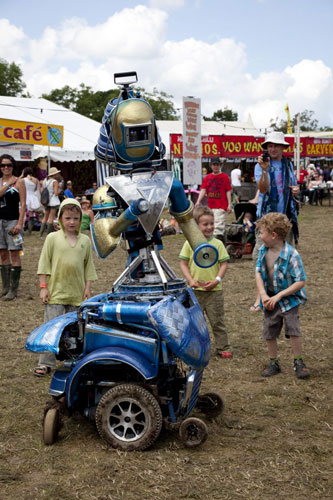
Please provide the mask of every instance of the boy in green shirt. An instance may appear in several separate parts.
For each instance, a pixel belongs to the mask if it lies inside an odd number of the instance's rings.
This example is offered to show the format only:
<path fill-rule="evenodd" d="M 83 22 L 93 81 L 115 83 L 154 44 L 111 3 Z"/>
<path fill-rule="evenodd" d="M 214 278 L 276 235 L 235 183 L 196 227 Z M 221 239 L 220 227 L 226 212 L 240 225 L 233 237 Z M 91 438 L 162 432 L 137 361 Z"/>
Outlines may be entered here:
<path fill-rule="evenodd" d="M 37 273 L 40 281 L 40 298 L 45 305 L 44 322 L 71 311 L 78 309 L 82 301 L 91 296 L 91 281 L 97 279 L 92 253 L 92 246 L 89 236 L 80 233 L 82 214 L 81 206 L 77 200 L 68 198 L 61 203 L 58 215 L 61 230 L 49 234 L 45 240 L 39 261 Z M 34 375 L 41 377 L 49 373 L 56 366 L 56 357 L 51 351 L 40 354 L 38 366 L 34 370 Z"/>
<path fill-rule="evenodd" d="M 226 328 L 224 322 L 224 299 L 222 287 L 222 280 L 227 270 L 227 263 L 229 256 L 222 242 L 213 236 L 214 228 L 214 216 L 212 210 L 204 206 L 199 206 L 194 212 L 194 217 L 201 231 L 209 243 L 217 248 L 218 252 L 218 260 L 215 265 L 209 268 L 201 268 L 195 264 L 193 257 L 193 251 L 188 242 L 185 242 L 179 256 L 181 270 L 190 287 L 193 288 L 197 299 L 202 309 L 206 314 L 209 320 L 215 339 L 216 352 L 219 357 L 226 358 L 232 358 L 232 354 L 231 347 L 229 343 Z"/>

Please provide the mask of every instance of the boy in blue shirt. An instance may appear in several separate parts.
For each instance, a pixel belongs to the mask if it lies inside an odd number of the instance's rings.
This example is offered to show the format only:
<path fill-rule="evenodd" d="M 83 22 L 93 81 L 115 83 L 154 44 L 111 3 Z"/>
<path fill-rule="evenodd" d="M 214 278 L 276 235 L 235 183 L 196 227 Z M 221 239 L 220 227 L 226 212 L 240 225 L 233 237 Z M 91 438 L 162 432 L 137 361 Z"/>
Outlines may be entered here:
<path fill-rule="evenodd" d="M 281 372 L 277 356 L 277 339 L 285 322 L 285 336 L 290 339 L 292 349 L 294 356 L 294 368 L 297 378 L 307 378 L 310 374 L 303 361 L 301 353 L 301 333 L 299 325 L 298 306 L 305 303 L 307 298 L 304 287 L 306 276 L 300 255 L 292 246 L 285 242 L 286 237 L 291 227 L 291 224 L 285 214 L 273 212 L 265 215 L 257 223 L 260 237 L 264 244 L 260 249 L 256 266 L 256 283 L 262 306 L 264 310 L 263 329 L 263 336 L 267 344 L 270 363 L 262 372 L 262 376 L 267 377 L 275 375 Z"/>

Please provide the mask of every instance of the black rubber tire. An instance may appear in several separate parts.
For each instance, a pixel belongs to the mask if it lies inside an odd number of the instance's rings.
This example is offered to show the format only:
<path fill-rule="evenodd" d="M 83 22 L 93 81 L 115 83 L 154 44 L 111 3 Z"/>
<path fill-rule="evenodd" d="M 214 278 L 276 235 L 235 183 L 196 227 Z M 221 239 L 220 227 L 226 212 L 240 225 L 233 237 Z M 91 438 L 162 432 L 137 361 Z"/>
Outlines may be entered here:
<path fill-rule="evenodd" d="M 60 417 L 59 410 L 55 408 L 51 408 L 45 413 L 43 423 L 43 440 L 45 445 L 52 445 L 57 439 L 60 428 Z"/>
<path fill-rule="evenodd" d="M 182 422 L 179 429 L 179 434 L 180 438 L 186 447 L 196 447 L 200 445 L 207 440 L 208 433 L 208 429 L 205 423 L 201 419 L 193 417 L 189 417 Z"/>
<path fill-rule="evenodd" d="M 115 448 L 127 451 L 144 450 L 153 444 L 159 435 L 162 427 L 162 414 L 160 406 L 155 397 L 147 390 L 140 386 L 133 384 L 121 384 L 110 389 L 101 399 L 97 407 L 95 420 L 98 432 L 102 439 Z"/>
<path fill-rule="evenodd" d="M 201 412 L 208 416 L 212 418 L 216 417 L 221 414 L 224 408 L 224 404 L 223 400 L 219 394 L 213 392 L 210 392 L 199 395 L 196 406 Z"/>

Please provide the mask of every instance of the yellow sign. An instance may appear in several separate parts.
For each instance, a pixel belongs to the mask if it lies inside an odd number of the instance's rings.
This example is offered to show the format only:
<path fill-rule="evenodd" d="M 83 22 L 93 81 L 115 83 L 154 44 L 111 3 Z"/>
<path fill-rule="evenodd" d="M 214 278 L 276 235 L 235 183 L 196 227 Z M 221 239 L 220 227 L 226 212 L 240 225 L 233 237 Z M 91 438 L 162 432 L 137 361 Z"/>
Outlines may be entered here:
<path fill-rule="evenodd" d="M 57 125 L 9 120 L 0 118 L 0 141 L 7 142 L 52 146 L 63 147 L 63 126 Z"/>

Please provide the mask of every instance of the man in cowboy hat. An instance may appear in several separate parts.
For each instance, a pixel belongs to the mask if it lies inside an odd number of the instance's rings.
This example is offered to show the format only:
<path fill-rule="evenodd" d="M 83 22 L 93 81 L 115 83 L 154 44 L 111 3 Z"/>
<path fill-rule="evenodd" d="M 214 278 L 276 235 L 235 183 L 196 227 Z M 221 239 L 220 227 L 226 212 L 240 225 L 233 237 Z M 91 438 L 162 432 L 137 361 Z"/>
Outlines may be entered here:
<path fill-rule="evenodd" d="M 268 151 L 268 158 L 265 158 L 263 153 L 258 158 L 258 162 L 255 167 L 255 176 L 259 191 L 260 191 L 257 212 L 257 219 L 268 213 L 273 212 L 278 212 L 287 215 L 292 224 L 292 230 L 287 240 L 290 244 L 294 239 L 296 244 L 298 240 L 297 209 L 297 205 L 294 196 L 299 194 L 299 188 L 296 180 L 292 163 L 283 155 L 284 150 L 290 145 L 285 140 L 282 132 L 271 132 L 266 137 L 262 145 L 263 149 Z"/>

